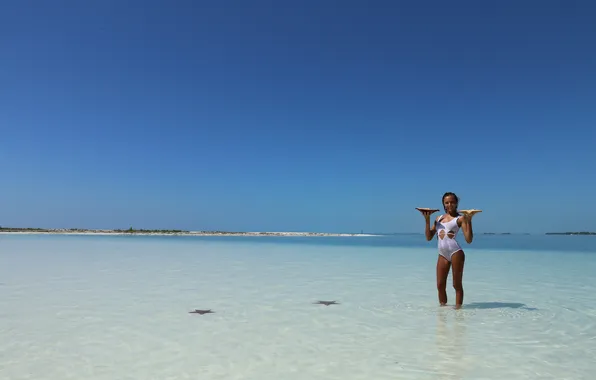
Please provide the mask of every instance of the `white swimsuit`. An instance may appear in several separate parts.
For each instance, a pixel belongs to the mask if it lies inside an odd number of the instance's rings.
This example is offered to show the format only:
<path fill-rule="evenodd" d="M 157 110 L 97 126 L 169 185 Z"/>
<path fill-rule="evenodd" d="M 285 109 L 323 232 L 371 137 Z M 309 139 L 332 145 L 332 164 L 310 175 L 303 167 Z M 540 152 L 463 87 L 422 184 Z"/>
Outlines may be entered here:
<path fill-rule="evenodd" d="M 458 251 L 462 249 L 458 242 L 457 242 L 455 238 L 459 230 L 459 226 L 457 225 L 457 221 L 458 217 L 456 217 L 449 221 L 450 222 L 442 223 L 441 220 L 445 217 L 442 214 L 435 223 L 437 231 L 438 241 L 438 246 L 439 254 L 444 257 L 450 262 L 453 254 Z"/>

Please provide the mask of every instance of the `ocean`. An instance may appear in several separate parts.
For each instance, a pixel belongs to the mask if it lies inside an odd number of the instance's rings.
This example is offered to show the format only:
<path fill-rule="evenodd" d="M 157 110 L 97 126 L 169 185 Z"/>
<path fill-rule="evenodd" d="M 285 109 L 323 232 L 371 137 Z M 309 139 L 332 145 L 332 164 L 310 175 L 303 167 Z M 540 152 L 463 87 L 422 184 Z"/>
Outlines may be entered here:
<path fill-rule="evenodd" d="M 246 380 L 383 379 L 594 379 L 596 361 L 596 236 L 478 235 L 470 246 L 458 237 L 466 252 L 464 308 L 454 310 L 455 293 L 448 278 L 448 307 L 438 306 L 435 271 L 437 257 L 436 240 L 428 243 L 421 234 L 366 237 L 210 237 L 16 235 L 0 234 L 0 379 L 89 380 L 241 379 Z M 210 309 L 214 313 L 192 314 L 194 309 Z M 328 306 L 315 303 L 322 300 L 338 302 Z"/>

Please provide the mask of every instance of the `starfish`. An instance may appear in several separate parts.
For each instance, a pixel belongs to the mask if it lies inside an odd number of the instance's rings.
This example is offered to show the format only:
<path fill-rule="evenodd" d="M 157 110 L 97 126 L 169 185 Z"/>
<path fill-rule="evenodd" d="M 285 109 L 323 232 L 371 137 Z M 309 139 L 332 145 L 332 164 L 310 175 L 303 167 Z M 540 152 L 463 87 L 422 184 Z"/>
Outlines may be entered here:
<path fill-rule="evenodd" d="M 202 315 L 205 314 L 210 313 L 214 313 L 214 312 L 210 310 L 212 309 L 205 310 L 201 310 L 195 309 L 194 311 L 190 311 L 189 313 L 193 313 Z"/>
<path fill-rule="evenodd" d="M 319 301 L 314 303 L 315 304 L 321 304 L 327 306 L 332 305 L 336 305 L 340 304 L 335 301 Z"/>
<path fill-rule="evenodd" d="M 470 219 L 477 213 L 483 212 L 481 211 L 483 210 L 474 209 L 470 209 L 468 210 L 457 210 L 461 213 L 469 216 L 470 218 Z"/>
<path fill-rule="evenodd" d="M 439 209 L 425 208 L 420 207 L 416 207 L 416 211 L 417 210 L 424 213 L 425 212 L 427 212 L 431 214 L 436 212 L 440 211 Z"/>

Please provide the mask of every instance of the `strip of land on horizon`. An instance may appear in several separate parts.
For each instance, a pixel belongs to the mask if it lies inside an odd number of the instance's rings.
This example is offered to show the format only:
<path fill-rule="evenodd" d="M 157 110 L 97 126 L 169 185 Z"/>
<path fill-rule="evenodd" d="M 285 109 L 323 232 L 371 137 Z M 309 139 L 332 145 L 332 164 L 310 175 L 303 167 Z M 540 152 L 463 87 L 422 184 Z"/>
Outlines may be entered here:
<path fill-rule="evenodd" d="M 354 233 L 335 233 L 313 232 L 244 232 L 222 231 L 197 231 L 175 230 L 141 229 L 127 229 L 123 230 L 119 229 L 78 229 L 74 228 L 68 229 L 25 228 L 18 228 L 0 227 L 0 233 L 11 234 L 57 234 L 80 235 L 153 235 L 168 236 L 172 235 L 183 236 L 310 236 L 326 236 L 333 237 L 356 236 L 381 236 L 376 234 Z"/>

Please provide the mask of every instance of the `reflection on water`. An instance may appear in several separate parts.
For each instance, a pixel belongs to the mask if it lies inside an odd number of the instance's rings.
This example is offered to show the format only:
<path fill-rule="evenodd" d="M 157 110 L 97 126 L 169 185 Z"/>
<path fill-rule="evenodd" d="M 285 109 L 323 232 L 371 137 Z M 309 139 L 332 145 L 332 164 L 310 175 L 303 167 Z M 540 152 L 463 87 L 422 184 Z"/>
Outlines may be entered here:
<path fill-rule="evenodd" d="M 463 379 L 468 370 L 466 353 L 467 343 L 465 314 L 460 310 L 455 310 L 445 307 L 440 307 L 437 314 L 436 342 L 437 350 L 437 371 L 441 376 L 441 378 L 454 379 Z"/>
<path fill-rule="evenodd" d="M 522 303 L 502 302 L 475 302 L 463 306 L 463 308 L 468 309 L 499 309 L 501 308 L 520 309 L 532 311 L 539 310 L 532 307 L 528 307 L 527 305 Z"/>

